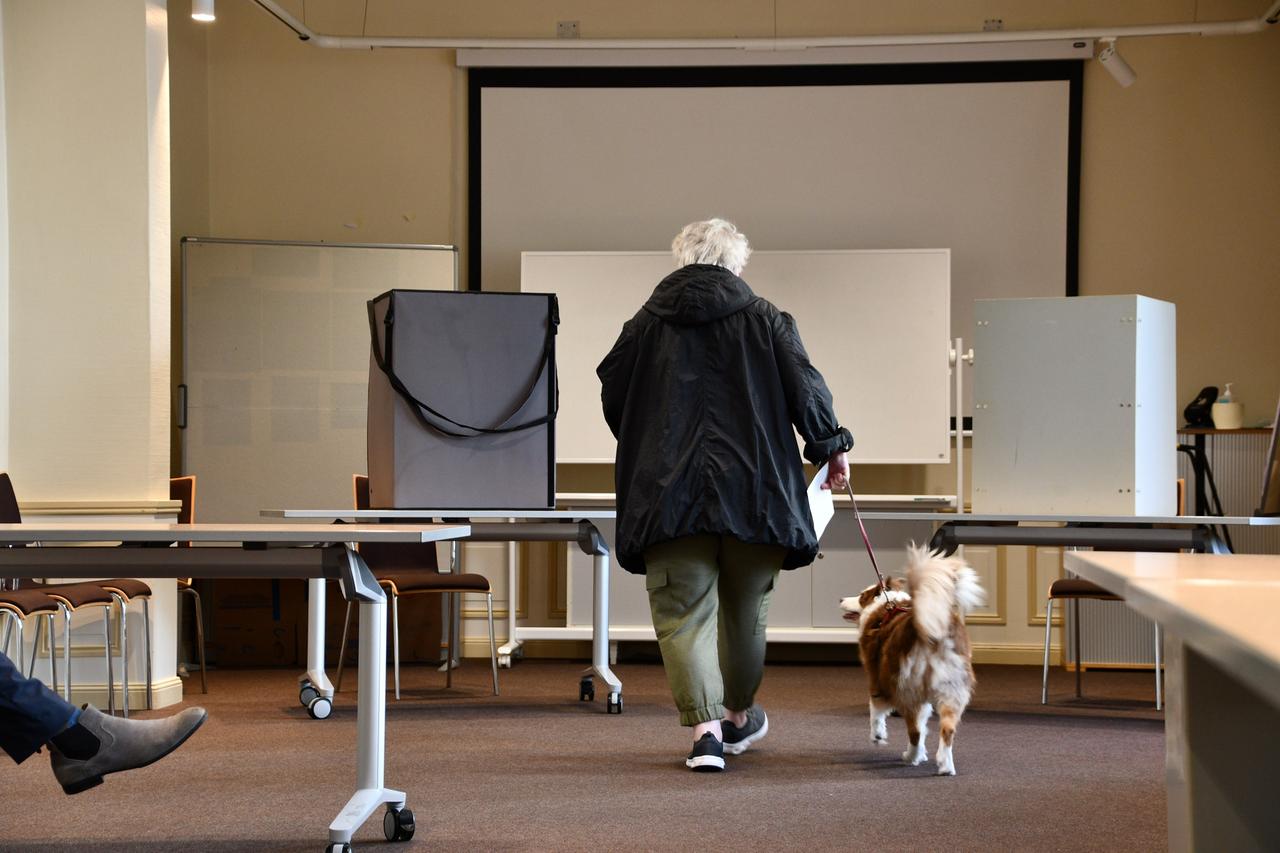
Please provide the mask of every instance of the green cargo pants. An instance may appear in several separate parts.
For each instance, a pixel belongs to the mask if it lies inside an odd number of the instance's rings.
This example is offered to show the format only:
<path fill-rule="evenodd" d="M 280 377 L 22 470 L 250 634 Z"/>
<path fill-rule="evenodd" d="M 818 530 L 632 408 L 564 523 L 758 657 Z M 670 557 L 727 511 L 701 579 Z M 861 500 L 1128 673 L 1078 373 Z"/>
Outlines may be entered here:
<path fill-rule="evenodd" d="M 762 678 L 766 643 L 765 633 L 769 601 L 786 552 L 782 546 L 747 544 L 731 536 L 705 535 L 688 536 L 653 546 L 645 550 L 646 582 L 653 620 L 664 665 L 682 725 L 690 726 L 723 718 L 725 706 L 740 712 L 750 707 Z"/>

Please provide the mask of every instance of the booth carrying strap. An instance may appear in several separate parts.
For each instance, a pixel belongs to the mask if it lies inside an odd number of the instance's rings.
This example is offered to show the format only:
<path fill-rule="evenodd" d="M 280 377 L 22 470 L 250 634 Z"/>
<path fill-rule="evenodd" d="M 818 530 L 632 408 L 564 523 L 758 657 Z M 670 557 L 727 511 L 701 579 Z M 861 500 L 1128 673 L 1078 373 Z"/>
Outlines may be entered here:
<path fill-rule="evenodd" d="M 393 363 L 394 299 L 389 299 L 387 311 L 383 321 L 385 332 L 385 354 L 379 338 L 373 299 L 367 305 L 373 357 L 378 367 L 387 378 L 393 389 L 409 404 L 420 421 L 424 425 L 445 435 L 458 438 L 473 438 L 483 435 L 506 434 L 533 428 L 554 421 L 558 411 L 558 390 L 553 370 L 549 378 L 554 388 L 555 400 L 551 413 L 513 426 L 497 427 L 482 427 L 470 425 L 449 417 L 415 396 L 395 373 Z M 555 296 L 551 296 L 547 327 L 541 363 L 521 401 L 501 423 L 522 410 L 536 392 L 541 377 L 550 367 L 554 351 L 554 340 L 559 322 L 558 303 Z M 455 432 L 427 418 L 424 412 L 455 427 L 470 432 Z"/>

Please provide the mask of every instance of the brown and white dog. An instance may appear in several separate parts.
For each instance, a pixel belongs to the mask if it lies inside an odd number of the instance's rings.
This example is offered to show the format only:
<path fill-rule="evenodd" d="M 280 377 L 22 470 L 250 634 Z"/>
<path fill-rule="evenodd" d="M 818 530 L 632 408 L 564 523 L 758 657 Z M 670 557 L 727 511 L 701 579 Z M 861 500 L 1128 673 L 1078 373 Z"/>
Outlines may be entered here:
<path fill-rule="evenodd" d="M 921 546 L 910 545 L 904 579 L 886 578 L 887 593 L 876 584 L 840 602 L 846 620 L 860 626 L 859 652 L 869 680 L 871 742 L 878 745 L 888 743 L 886 719 L 895 708 L 905 718 L 910 743 L 902 760 L 915 766 L 927 760 L 925 738 L 929 716 L 936 707 L 940 720 L 940 739 L 935 757 L 938 775 L 956 775 L 952 750 L 956 728 L 977 684 L 972 667 L 970 645 L 961 614 L 986 600 L 975 572 L 960 559 L 944 557 Z"/>

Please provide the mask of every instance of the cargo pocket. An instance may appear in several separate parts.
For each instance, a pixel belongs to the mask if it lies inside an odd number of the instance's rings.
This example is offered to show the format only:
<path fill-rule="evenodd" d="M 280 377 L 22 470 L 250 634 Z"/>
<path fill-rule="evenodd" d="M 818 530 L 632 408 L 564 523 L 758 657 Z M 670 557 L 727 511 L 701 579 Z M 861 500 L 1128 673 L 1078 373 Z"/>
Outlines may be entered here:
<path fill-rule="evenodd" d="M 760 635 L 764 633 L 767 627 L 769 606 L 776 582 L 777 578 L 776 571 L 774 575 L 770 580 L 768 586 L 761 596 L 758 607 L 756 622 L 754 630 L 754 635 Z"/>
<path fill-rule="evenodd" d="M 645 583 L 650 605 L 651 615 L 656 634 L 660 641 L 674 629 L 673 622 L 678 625 L 679 613 L 673 613 L 674 608 L 670 600 L 670 596 L 664 592 L 668 586 L 668 579 L 666 570 L 649 568 L 646 573 Z"/>

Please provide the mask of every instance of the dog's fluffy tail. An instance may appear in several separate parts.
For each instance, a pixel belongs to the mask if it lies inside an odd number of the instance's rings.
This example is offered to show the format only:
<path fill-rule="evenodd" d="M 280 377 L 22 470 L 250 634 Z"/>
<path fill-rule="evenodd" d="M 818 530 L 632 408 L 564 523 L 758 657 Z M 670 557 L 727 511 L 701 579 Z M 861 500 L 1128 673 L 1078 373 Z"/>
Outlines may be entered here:
<path fill-rule="evenodd" d="M 927 547 L 912 544 L 908 549 L 906 576 L 912 600 L 913 619 L 918 630 L 932 640 L 940 640 L 948 634 L 953 607 L 963 612 L 972 609 L 985 601 L 985 593 L 978 581 L 976 573 L 960 559 L 944 557 L 939 553 L 930 552 Z"/>

